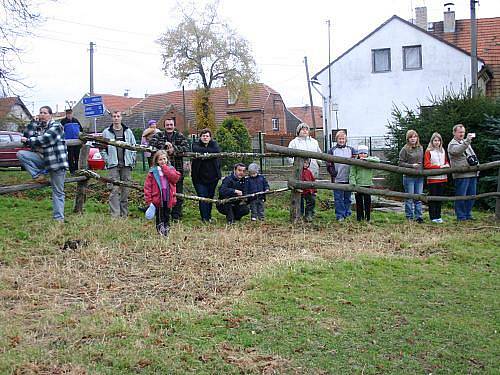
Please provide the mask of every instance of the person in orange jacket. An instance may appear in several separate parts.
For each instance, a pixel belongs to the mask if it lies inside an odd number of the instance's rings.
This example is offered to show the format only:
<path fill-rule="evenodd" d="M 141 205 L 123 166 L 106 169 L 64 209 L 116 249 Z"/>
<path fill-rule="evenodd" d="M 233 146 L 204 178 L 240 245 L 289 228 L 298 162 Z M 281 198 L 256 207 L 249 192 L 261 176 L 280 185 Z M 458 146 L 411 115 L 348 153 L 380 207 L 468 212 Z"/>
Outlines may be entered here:
<path fill-rule="evenodd" d="M 447 155 L 443 147 L 443 141 L 441 135 L 435 131 L 432 135 L 428 146 L 424 155 L 424 169 L 437 169 L 448 168 L 450 167 Z M 447 177 L 446 173 L 441 175 L 431 176 L 427 177 L 427 182 L 430 196 L 443 196 L 445 186 L 447 182 Z M 429 209 L 429 214 L 431 222 L 436 223 L 442 223 L 443 221 L 441 217 L 441 201 L 432 201 L 428 203 Z"/>

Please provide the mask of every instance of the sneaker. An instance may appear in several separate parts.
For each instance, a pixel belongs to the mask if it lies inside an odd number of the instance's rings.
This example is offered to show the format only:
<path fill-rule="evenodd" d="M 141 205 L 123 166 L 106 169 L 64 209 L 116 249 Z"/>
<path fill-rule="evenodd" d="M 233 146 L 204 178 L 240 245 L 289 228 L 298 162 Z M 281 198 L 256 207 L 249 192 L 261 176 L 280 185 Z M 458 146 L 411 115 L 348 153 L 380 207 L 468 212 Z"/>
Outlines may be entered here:
<path fill-rule="evenodd" d="M 439 223 L 443 223 L 444 222 L 442 218 L 439 218 L 437 219 Z"/>
<path fill-rule="evenodd" d="M 336 219 L 338 220 L 336 221 L 341 222 L 345 220 L 343 217 L 340 217 Z"/>
<path fill-rule="evenodd" d="M 418 224 L 421 224 L 425 221 L 421 218 L 418 218 L 415 220 Z"/>
<path fill-rule="evenodd" d="M 442 220 L 440 219 L 432 219 L 431 222 L 434 223 L 442 223 Z"/>
<path fill-rule="evenodd" d="M 253 217 L 252 216 L 251 221 L 257 221 L 257 218 Z"/>
<path fill-rule="evenodd" d="M 168 236 L 170 228 L 169 226 L 164 224 L 165 223 L 159 223 L 157 227 L 158 234 L 160 234 L 162 236 Z"/>

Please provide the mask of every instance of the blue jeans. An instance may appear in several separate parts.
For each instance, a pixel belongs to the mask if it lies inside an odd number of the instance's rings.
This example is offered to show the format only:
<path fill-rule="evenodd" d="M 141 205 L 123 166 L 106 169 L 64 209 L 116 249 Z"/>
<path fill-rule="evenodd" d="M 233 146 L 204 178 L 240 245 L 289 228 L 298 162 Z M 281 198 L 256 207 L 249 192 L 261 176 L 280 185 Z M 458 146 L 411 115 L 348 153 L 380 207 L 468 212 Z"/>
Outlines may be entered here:
<path fill-rule="evenodd" d="M 36 152 L 24 150 L 21 150 L 16 153 L 16 155 L 24 169 L 30 174 L 32 178 L 36 178 L 43 174 L 47 174 L 47 171 L 45 170 L 43 158 Z"/>
<path fill-rule="evenodd" d="M 335 212 L 337 220 L 346 218 L 352 214 L 351 209 L 351 196 L 352 192 L 349 191 L 333 190 L 333 194 L 335 202 Z"/>
<path fill-rule="evenodd" d="M 64 208 L 65 198 L 64 185 L 66 170 L 64 169 L 60 169 L 55 171 L 50 170 L 50 181 L 52 189 L 53 219 L 60 221 L 64 220 Z M 21 164 L 30 174 L 34 178 L 47 173 L 44 166 L 44 160 L 39 154 L 31 151 L 21 150 L 16 154 Z"/>
<path fill-rule="evenodd" d="M 415 177 L 403 176 L 403 183 L 404 189 L 406 193 L 415 194 L 422 194 L 423 191 L 424 179 L 423 177 Z M 422 219 L 422 202 L 417 200 L 407 199 L 405 202 L 405 214 L 407 219 Z"/>
<path fill-rule="evenodd" d="M 458 178 L 454 180 L 455 186 L 455 196 L 465 196 L 476 195 L 477 187 L 477 177 L 471 177 L 467 178 Z M 472 209 L 474 204 L 474 200 L 461 200 L 459 201 L 455 201 L 455 211 L 457 220 L 466 220 L 472 218 Z"/>
<path fill-rule="evenodd" d="M 52 188 L 53 219 L 60 221 L 64 220 L 64 211 L 65 197 L 64 186 L 66 171 L 65 169 L 61 169 L 54 171 L 50 171 L 50 180 Z"/>
<path fill-rule="evenodd" d="M 216 188 L 219 181 L 217 181 L 210 183 L 206 184 L 202 183 L 195 183 L 194 186 L 198 196 L 203 197 L 210 198 L 214 198 Z M 199 201 L 199 208 L 200 214 L 202 221 L 208 221 L 211 219 L 212 203 L 204 202 Z"/>

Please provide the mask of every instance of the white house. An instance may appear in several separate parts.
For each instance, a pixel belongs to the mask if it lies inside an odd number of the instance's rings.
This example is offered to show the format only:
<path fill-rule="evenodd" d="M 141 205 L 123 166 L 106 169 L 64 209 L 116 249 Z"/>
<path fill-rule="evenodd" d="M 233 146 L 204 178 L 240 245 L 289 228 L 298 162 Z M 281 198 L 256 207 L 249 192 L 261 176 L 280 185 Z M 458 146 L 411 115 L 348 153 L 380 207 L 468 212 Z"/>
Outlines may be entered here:
<path fill-rule="evenodd" d="M 394 15 L 363 39 L 341 55 L 329 65 L 313 76 L 312 80 L 320 81 L 323 98 L 329 98 L 329 67 L 331 76 L 332 109 L 328 117 L 328 105 L 324 106 L 324 117 L 331 120 L 324 132 L 329 135 L 336 127 L 347 129 L 349 135 L 360 136 L 380 136 L 387 132 L 386 126 L 391 117 L 391 112 L 395 105 L 401 108 L 407 107 L 415 109 L 429 104 L 430 95 L 441 96 L 446 89 L 456 91 L 470 86 L 470 55 L 465 51 L 431 34 L 419 27 Z M 478 70 L 482 68 L 483 64 L 482 60 L 478 60 Z"/>

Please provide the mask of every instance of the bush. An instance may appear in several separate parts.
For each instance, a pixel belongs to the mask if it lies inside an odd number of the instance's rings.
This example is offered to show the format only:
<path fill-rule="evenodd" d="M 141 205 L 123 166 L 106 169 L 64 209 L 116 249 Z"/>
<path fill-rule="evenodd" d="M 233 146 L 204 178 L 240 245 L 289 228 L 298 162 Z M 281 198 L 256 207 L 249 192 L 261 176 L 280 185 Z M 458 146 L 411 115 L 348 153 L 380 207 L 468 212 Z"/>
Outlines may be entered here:
<path fill-rule="evenodd" d="M 217 130 L 215 137 L 220 147 L 222 152 L 252 152 L 251 139 L 244 122 L 239 117 L 232 116 L 225 119 Z M 231 170 L 233 165 L 238 162 L 248 163 L 251 158 L 224 158 L 222 161 L 223 168 Z"/>
<path fill-rule="evenodd" d="M 387 154 L 388 159 L 394 164 L 398 163 L 399 152 L 406 142 L 405 137 L 407 129 L 414 129 L 419 133 L 422 146 L 426 148 L 432 133 L 439 132 L 443 138 L 445 150 L 452 137 L 452 129 L 455 124 L 462 123 L 466 128 L 467 132 L 474 132 L 478 135 L 472 146 L 482 163 L 500 159 L 500 101 L 483 96 L 472 97 L 466 92 L 457 93 L 448 92 L 441 98 L 431 97 L 432 106 L 423 108 L 419 116 L 409 108 L 402 109 L 395 107 L 392 112 L 392 120 L 388 126 L 388 132 L 390 136 L 390 148 Z M 497 170 L 483 172 L 479 181 L 479 192 L 496 191 Z M 390 174 L 387 180 L 390 187 L 394 189 L 402 189 L 401 176 L 396 174 Z M 491 208 L 494 203 L 494 199 L 481 201 L 483 205 Z"/>

